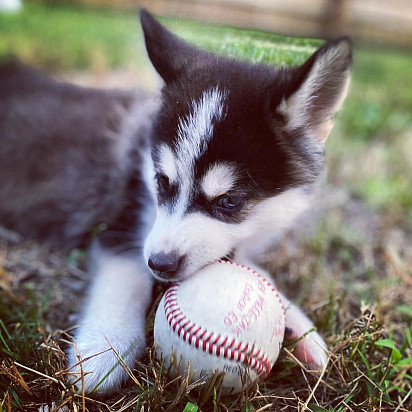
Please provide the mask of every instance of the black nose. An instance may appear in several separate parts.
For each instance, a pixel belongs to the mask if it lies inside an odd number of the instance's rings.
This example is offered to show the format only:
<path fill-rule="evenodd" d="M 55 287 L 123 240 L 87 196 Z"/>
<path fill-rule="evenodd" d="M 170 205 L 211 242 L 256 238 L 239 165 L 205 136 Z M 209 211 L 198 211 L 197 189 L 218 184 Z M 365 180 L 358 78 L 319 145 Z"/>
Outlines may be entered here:
<path fill-rule="evenodd" d="M 173 252 L 165 253 L 161 252 L 156 254 L 151 255 L 148 261 L 148 264 L 151 269 L 156 272 L 163 277 L 169 276 L 178 270 L 179 267 L 182 263 L 184 259 L 184 256 L 180 256 L 180 254 L 175 251 L 171 251 Z"/>

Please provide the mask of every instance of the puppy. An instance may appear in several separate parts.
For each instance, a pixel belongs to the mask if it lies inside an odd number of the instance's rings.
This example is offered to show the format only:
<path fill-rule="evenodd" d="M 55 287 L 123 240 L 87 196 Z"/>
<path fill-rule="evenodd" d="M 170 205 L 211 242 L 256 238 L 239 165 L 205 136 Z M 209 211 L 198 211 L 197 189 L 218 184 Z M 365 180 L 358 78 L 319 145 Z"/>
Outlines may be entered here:
<path fill-rule="evenodd" d="M 136 93 L 94 90 L 57 82 L 18 64 L 2 64 L 0 71 L 0 223 L 23 234 L 67 248 L 90 244 L 90 271 L 93 277 L 72 346 L 67 352 L 73 382 L 81 386 L 80 373 L 84 374 L 85 392 L 107 393 L 117 389 L 127 376 L 114 351 L 131 367 L 144 347 L 145 313 L 150 302 L 153 281 L 183 281 L 208 263 L 223 257 L 256 268 L 255 257 L 272 243 L 310 207 L 313 192 L 324 167 L 325 142 L 333 126 L 333 120 L 345 97 L 350 79 L 351 45 L 345 38 L 325 44 L 300 67 L 288 68 L 252 64 L 214 55 L 191 46 L 168 31 L 146 12 L 142 10 L 141 19 L 148 55 L 164 82 L 160 96 L 148 96 Z M 294 353 L 303 362 L 316 369 L 325 367 L 327 360 L 326 346 L 308 318 L 283 295 L 286 307 L 287 339 L 299 339 Z"/>

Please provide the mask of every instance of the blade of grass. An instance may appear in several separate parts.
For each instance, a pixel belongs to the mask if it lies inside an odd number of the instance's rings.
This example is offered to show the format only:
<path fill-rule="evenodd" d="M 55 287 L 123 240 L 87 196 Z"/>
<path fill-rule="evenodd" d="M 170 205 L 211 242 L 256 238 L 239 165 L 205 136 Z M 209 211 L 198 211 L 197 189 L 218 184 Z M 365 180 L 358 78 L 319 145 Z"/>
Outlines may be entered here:
<path fill-rule="evenodd" d="M 14 361 L 14 364 L 26 370 L 43 377 L 56 383 L 60 383 L 58 379 L 55 378 L 42 373 L 26 366 Z"/>
<path fill-rule="evenodd" d="M 199 407 L 196 405 L 190 402 L 188 402 L 185 407 L 183 411 L 184 412 L 197 412 Z"/>

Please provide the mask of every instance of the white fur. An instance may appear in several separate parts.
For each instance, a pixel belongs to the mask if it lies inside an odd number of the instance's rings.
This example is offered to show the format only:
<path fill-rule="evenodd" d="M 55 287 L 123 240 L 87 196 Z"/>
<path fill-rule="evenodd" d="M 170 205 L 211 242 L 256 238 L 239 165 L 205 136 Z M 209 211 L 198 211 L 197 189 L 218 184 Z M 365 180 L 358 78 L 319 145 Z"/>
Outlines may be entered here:
<path fill-rule="evenodd" d="M 286 317 L 286 326 L 292 330 L 292 335 L 287 338 L 290 340 L 295 340 L 300 339 L 292 351 L 299 360 L 307 365 L 309 369 L 318 370 L 322 370 L 326 367 L 328 360 L 327 346 L 321 336 L 317 333 L 311 320 L 304 314 L 302 310 L 289 301 L 283 294 L 279 293 L 279 294 L 286 309 L 285 311 Z"/>
<path fill-rule="evenodd" d="M 178 182 L 177 164 L 177 160 L 170 147 L 163 143 L 158 150 L 159 166 L 161 171 L 167 176 L 170 182 L 174 184 Z"/>
<path fill-rule="evenodd" d="M 193 163 L 196 159 L 200 157 L 206 148 L 209 141 L 213 135 L 213 129 L 214 123 L 222 119 L 224 115 L 224 107 L 225 93 L 221 91 L 217 87 L 203 92 L 201 99 L 197 102 L 192 101 L 192 111 L 187 117 L 179 119 L 178 130 L 178 136 L 177 151 L 179 154 L 179 166 L 181 174 L 192 169 Z"/>
<path fill-rule="evenodd" d="M 234 260 L 250 267 L 255 267 L 254 258 L 268 246 L 273 239 L 280 236 L 309 207 L 311 190 L 301 187 L 289 190 L 279 195 L 256 204 L 250 211 L 246 219 L 238 224 L 225 223 L 214 218 L 198 212 L 186 214 L 185 194 L 181 195 L 173 211 L 166 208 L 159 208 L 156 221 L 146 241 L 145 248 L 146 259 L 152 253 L 177 251 L 180 256 L 186 255 L 185 264 L 173 280 L 181 281 L 187 278 L 207 264 L 229 253 L 232 249 L 236 250 Z M 302 311 L 283 297 L 284 304 L 287 308 L 286 315 L 286 324 L 292 331 L 291 339 L 303 338 L 296 343 L 294 351 L 297 357 L 313 369 L 322 369 L 326 367 L 327 359 L 326 345 L 321 337 L 314 329 L 313 324 Z M 202 181 L 202 189 L 211 195 L 218 193 L 219 167 L 211 168 Z M 233 184 L 233 175 L 231 170 L 223 169 L 228 175 L 226 183 Z M 262 268 L 257 271 L 264 272 Z M 270 274 L 262 273 L 268 277 Z"/>
<path fill-rule="evenodd" d="M 142 176 L 151 195 L 154 201 L 157 202 L 157 191 L 155 179 L 155 170 L 150 152 L 150 150 L 148 150 L 146 154 L 142 158 L 143 161 L 142 166 Z"/>
<path fill-rule="evenodd" d="M 69 354 L 70 365 L 75 372 L 84 371 L 85 389 L 89 393 L 99 384 L 98 391 L 108 392 L 116 388 L 127 376 L 112 350 L 112 346 L 130 368 L 144 344 L 144 318 L 151 294 L 152 280 L 145 263 L 152 254 L 175 252 L 180 256 L 185 256 L 184 262 L 174 275 L 174 281 L 184 280 L 209 263 L 235 250 L 235 260 L 253 267 L 256 255 L 263 251 L 273 238 L 279 237 L 308 207 L 310 198 L 309 192 L 304 187 L 292 189 L 253 205 L 247 205 L 247 216 L 241 223 L 227 223 L 204 213 L 188 212 L 194 185 L 200 188 L 210 200 L 231 190 L 236 183 L 235 167 L 223 164 L 212 164 L 200 182 L 195 182 L 193 170 L 195 162 L 204 153 L 213 134 L 215 124 L 224 118 L 226 93 L 215 87 L 204 92 L 198 102 L 192 102 L 190 114 L 179 120 L 175 153 L 165 145 L 159 147 L 159 166 L 172 183 L 178 183 L 179 188 L 177 197 L 172 205 L 158 207 L 156 219 L 144 245 L 144 262 L 138 257 L 114 256 L 101 251 L 95 270 L 96 274 L 84 315 L 76 336 L 76 341 Z M 287 128 L 294 130 L 305 126 L 320 145 L 326 139 L 333 124 L 332 118 L 344 99 L 349 81 L 349 71 L 341 73 L 342 84 L 333 99 L 333 104 L 327 108 L 321 107 L 319 116 L 312 117 L 311 106 L 321 85 L 330 81 L 335 71 L 330 66 L 336 66 L 339 74 L 339 66 L 346 63 L 349 46 L 343 42 L 324 54 L 317 60 L 302 87 L 277 108 L 288 118 Z M 292 331 L 292 338 L 304 337 L 295 345 L 295 353 L 300 360 L 316 368 L 324 368 L 327 363 L 326 346 L 321 337 L 314 331 L 312 322 L 295 306 L 283 297 L 286 307 L 286 324 Z M 145 166 L 145 172 L 153 198 L 155 194 L 153 170 Z M 82 367 L 76 365 L 80 360 Z"/>
<path fill-rule="evenodd" d="M 274 197 L 265 200 L 257 204 L 252 210 L 249 217 L 241 225 L 242 235 L 241 240 L 236 246 L 239 255 L 253 257 L 261 253 L 283 234 L 286 229 L 290 228 L 299 217 L 307 210 L 311 203 L 311 199 L 312 195 L 310 190 L 306 190 L 304 186 L 290 189 Z"/>
<path fill-rule="evenodd" d="M 87 393 L 94 391 L 107 393 L 115 389 L 128 377 L 111 347 L 116 351 L 129 367 L 132 368 L 136 357 L 141 351 L 145 344 L 145 314 L 150 301 L 153 279 L 146 266 L 139 257 L 135 256 L 126 257 L 112 254 L 103 250 L 97 250 L 96 267 L 92 268 L 94 275 L 93 282 L 80 325 L 75 334 L 75 341 L 69 351 L 69 375 L 72 382 L 80 386 L 81 368 L 84 374 L 84 388 Z"/>
<path fill-rule="evenodd" d="M 211 166 L 203 177 L 201 183 L 202 190 L 208 199 L 213 199 L 224 194 L 228 192 L 232 189 L 236 182 L 236 177 L 234 167 L 233 165 L 222 163 L 216 163 Z"/>
<path fill-rule="evenodd" d="M 222 222 L 218 220 L 198 212 L 185 215 L 173 214 L 169 214 L 165 208 L 159 209 L 157 218 L 152 230 L 147 239 L 145 247 L 145 255 L 155 254 L 161 251 L 167 253 L 173 250 L 177 251 L 181 256 L 186 255 L 186 264 L 179 272 L 174 280 L 182 280 L 187 278 L 205 265 L 228 253 L 228 245 L 232 245 L 232 240 L 236 233 L 234 229 L 234 225 Z"/>
<path fill-rule="evenodd" d="M 192 110 L 189 115 L 179 120 L 178 129 L 178 139 L 176 147 L 177 157 L 167 145 L 163 144 L 158 149 L 158 166 L 161 172 L 168 177 L 170 182 L 179 185 L 179 196 L 177 201 L 174 206 L 174 214 L 169 216 L 172 220 L 184 214 L 188 203 L 193 183 L 193 169 L 195 160 L 201 155 L 207 147 L 209 141 L 213 134 L 214 123 L 222 119 L 224 114 L 224 105 L 225 93 L 220 91 L 217 87 L 203 93 L 201 99 L 197 102 L 192 102 Z"/>
<path fill-rule="evenodd" d="M 186 255 L 186 264 L 176 275 L 176 280 L 185 279 L 205 265 L 227 254 L 233 249 L 237 249 L 241 255 L 250 256 L 263 251 L 273 238 L 279 236 L 286 228 L 290 227 L 294 220 L 307 208 L 309 197 L 303 188 L 297 188 L 261 202 L 253 207 L 244 221 L 236 224 L 224 222 L 199 212 L 185 214 L 186 206 L 184 196 L 181 196 L 174 211 L 163 207 L 158 209 L 157 218 L 145 244 L 145 254 L 146 258 L 159 252 L 168 253 L 176 250 L 180 256 Z"/>

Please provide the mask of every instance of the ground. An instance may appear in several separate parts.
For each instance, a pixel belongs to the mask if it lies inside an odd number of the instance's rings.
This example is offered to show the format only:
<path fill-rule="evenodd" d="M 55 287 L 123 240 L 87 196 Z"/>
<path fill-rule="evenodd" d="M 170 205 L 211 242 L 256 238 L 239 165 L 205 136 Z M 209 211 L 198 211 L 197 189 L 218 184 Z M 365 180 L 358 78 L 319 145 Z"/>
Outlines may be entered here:
<path fill-rule="evenodd" d="M 314 320 L 328 342 L 331 352 L 328 370 L 322 378 L 308 372 L 294 361 L 292 348 L 285 348 L 270 377 L 246 396 L 235 399 L 217 399 L 218 410 L 256 410 L 270 404 L 269 410 L 299 410 L 306 402 L 312 410 L 327 410 L 330 405 L 336 410 L 372 410 L 380 407 L 391 411 L 391 404 L 400 406 L 399 410 L 408 410 L 411 405 L 408 371 L 409 363 L 403 365 L 395 353 L 402 352 L 400 357 L 406 359 L 410 355 L 410 343 L 406 343 L 412 304 L 412 283 L 407 262 L 412 262 L 412 247 L 409 233 L 388 223 L 381 214 L 372 212 L 342 189 L 327 187 L 314 223 L 302 239 L 299 231 L 288 233 L 280 246 L 262 257 L 276 277 L 278 286 L 301 304 Z M 158 408 L 162 404 L 162 410 L 182 410 L 189 401 L 207 410 L 213 407 L 213 400 L 188 392 L 186 383 L 179 394 L 179 382 L 167 383 L 167 376 L 159 376 L 159 370 L 149 353 L 136 366 L 135 375 L 143 388 L 131 382 L 115 400 L 121 403 L 115 406 L 113 399 L 94 401 L 71 396 L 69 390 L 63 391 L 65 362 L 63 352 L 72 327 L 76 322 L 76 312 L 83 300 L 88 277 L 82 269 L 83 255 L 81 251 L 73 251 L 69 258 L 63 253 L 32 242 L 23 241 L 12 233 L 3 234 L 0 248 L 2 313 L 7 323 L 3 325 L 3 360 L 0 371 L 6 389 L 3 401 L 5 411 L 10 398 L 14 406 L 11 410 L 19 410 L 14 399 L 18 398 L 22 410 L 37 410 L 40 406 L 65 403 L 69 408 L 84 401 L 89 410 L 106 410 L 102 405 L 109 405 L 107 410 L 121 410 L 120 404 L 134 410 L 139 397 L 144 408 Z M 148 326 L 148 341 L 152 341 L 152 329 Z M 152 320 L 157 299 L 149 316 Z M 5 351 L 9 345 L 11 354 Z"/>

